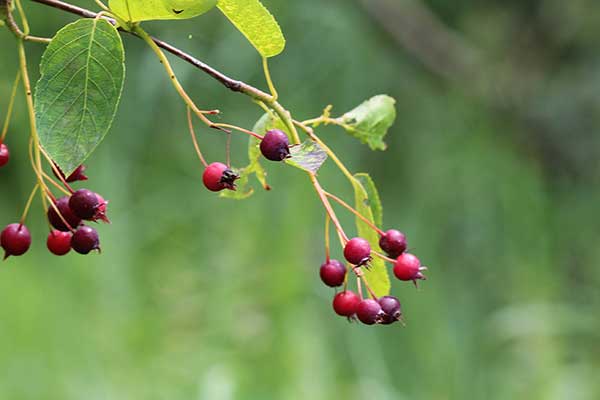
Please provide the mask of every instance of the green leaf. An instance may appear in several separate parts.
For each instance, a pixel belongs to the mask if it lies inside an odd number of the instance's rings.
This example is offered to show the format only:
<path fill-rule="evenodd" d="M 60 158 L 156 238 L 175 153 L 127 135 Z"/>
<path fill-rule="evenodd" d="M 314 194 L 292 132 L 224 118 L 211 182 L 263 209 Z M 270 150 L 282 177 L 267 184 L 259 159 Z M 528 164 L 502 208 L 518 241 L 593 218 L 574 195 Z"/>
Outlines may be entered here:
<path fill-rule="evenodd" d="M 35 95 L 35 108 L 37 128 L 42 145 L 52 158 L 67 175 L 77 168 L 91 154 L 107 133 L 113 121 L 121 95 L 125 74 L 124 51 L 120 35 L 112 25 L 103 19 L 83 19 L 68 25 L 59 31 L 48 46 L 43 55 L 40 67 L 41 77 L 37 83 Z"/>
<path fill-rule="evenodd" d="M 205 13 L 217 5 L 217 0 L 109 0 L 109 9 L 122 19 L 128 22 L 137 22 L 149 20 L 163 20 L 186 19 L 192 18 Z"/>
<path fill-rule="evenodd" d="M 364 143 L 369 145 L 372 150 L 385 150 L 387 147 L 383 140 L 389 129 L 393 125 L 396 118 L 395 99 L 386 95 L 378 95 L 366 101 L 353 110 L 343 115 L 339 120 L 348 133 L 359 139 Z"/>
<path fill-rule="evenodd" d="M 252 196 L 255 190 L 249 185 L 249 178 L 252 171 L 249 171 L 250 167 L 237 171 L 241 178 L 237 180 L 236 185 L 237 187 L 235 191 L 231 190 L 225 190 L 220 193 L 220 197 L 232 199 L 237 200 L 243 200 L 248 198 Z"/>
<path fill-rule="evenodd" d="M 358 173 L 353 176 L 362 184 L 360 185 L 367 191 L 368 200 L 366 205 L 370 207 L 372 211 L 373 215 L 373 220 L 376 226 L 381 226 L 383 222 L 383 211 L 382 204 L 380 198 L 379 193 L 373 180 L 368 174 L 364 173 Z"/>
<path fill-rule="evenodd" d="M 218 7 L 240 32 L 244 35 L 263 57 L 267 58 L 275 56 L 281 53 L 285 47 L 285 39 L 279 25 L 273 16 L 264 6 L 259 0 L 218 0 Z"/>
<path fill-rule="evenodd" d="M 376 188 L 371 179 L 367 174 L 356 174 L 353 183 L 355 194 L 355 206 L 358 212 L 372 222 L 376 224 L 377 218 L 381 218 L 381 206 Z M 371 268 L 365 271 L 365 275 L 372 289 L 378 297 L 388 295 L 390 291 L 391 285 L 386 265 L 384 261 L 377 257 L 374 257 L 371 263 Z M 368 240 L 373 248 L 378 248 L 379 234 L 357 216 L 356 221 L 358 235 Z M 367 189 L 364 184 L 371 187 Z"/>
<path fill-rule="evenodd" d="M 292 146 L 290 148 L 290 153 L 291 157 L 285 161 L 287 164 L 309 172 L 315 175 L 328 158 L 326 151 L 317 143 L 310 140 L 308 140 L 300 145 Z"/>

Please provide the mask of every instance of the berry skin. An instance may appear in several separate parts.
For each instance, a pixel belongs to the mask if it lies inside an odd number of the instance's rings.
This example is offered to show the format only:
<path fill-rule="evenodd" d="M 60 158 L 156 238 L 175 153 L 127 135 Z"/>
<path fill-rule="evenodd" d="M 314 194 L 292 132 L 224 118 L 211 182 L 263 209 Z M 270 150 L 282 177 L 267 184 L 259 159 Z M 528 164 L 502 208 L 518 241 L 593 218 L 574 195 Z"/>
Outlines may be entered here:
<path fill-rule="evenodd" d="M 390 296 L 385 296 L 380 298 L 379 298 L 378 302 L 381 307 L 384 314 L 383 317 L 382 324 L 390 324 L 399 320 L 402 316 L 401 309 L 401 305 L 399 301 L 396 297 Z"/>
<path fill-rule="evenodd" d="M 415 256 L 409 253 L 404 253 L 398 257 L 396 261 L 393 269 L 395 276 L 399 279 L 403 281 L 414 281 L 416 284 L 416 280 L 421 279 L 426 279 L 426 277 L 420 272 L 427 269 L 421 266 L 420 260 Z"/>
<path fill-rule="evenodd" d="M 361 301 L 360 297 L 355 293 L 351 291 L 347 290 L 337 294 L 334 298 L 333 303 L 333 307 L 336 314 L 350 318 L 356 313 L 358 305 Z"/>
<path fill-rule="evenodd" d="M 9 161 L 10 157 L 10 153 L 8 148 L 5 144 L 1 143 L 0 144 L 0 167 L 2 167 L 6 165 Z"/>
<path fill-rule="evenodd" d="M 352 238 L 346 245 L 344 249 L 344 255 L 347 261 L 354 265 L 359 266 L 363 265 L 370 261 L 371 257 L 371 249 L 370 245 L 368 241 L 362 238 Z"/>
<path fill-rule="evenodd" d="M 84 181 L 88 180 L 88 178 L 84 173 L 86 169 L 85 165 L 80 165 L 80 166 L 76 168 L 76 170 L 67 177 L 66 178 L 64 174 L 58 165 L 54 164 L 58 170 L 60 174 L 60 177 L 54 169 L 52 169 L 53 172 L 56 177 L 60 179 L 62 178 L 64 180 L 68 183 L 70 183 L 78 181 Z"/>
<path fill-rule="evenodd" d="M 59 256 L 63 256 L 70 252 L 71 248 L 71 244 L 72 234 L 69 232 L 63 232 L 58 230 L 54 230 L 49 233 L 47 240 L 47 247 L 52 254 Z"/>
<path fill-rule="evenodd" d="M 381 249 L 388 254 L 391 258 L 396 258 L 406 251 L 407 245 L 406 238 L 404 234 L 397 230 L 388 230 L 385 234 L 381 236 L 379 243 Z"/>
<path fill-rule="evenodd" d="M 7 226 L 0 234 L 0 245 L 5 251 L 4 260 L 10 256 L 21 256 L 27 252 L 31 244 L 31 236 L 29 231 L 25 225 L 16 223 Z"/>
<path fill-rule="evenodd" d="M 89 190 L 85 189 L 81 189 L 74 192 L 71 196 L 69 200 L 69 206 L 76 216 L 77 215 L 79 218 L 88 220 L 93 218 L 96 214 L 97 210 L 99 204 L 97 195 L 93 192 Z"/>
<path fill-rule="evenodd" d="M 90 253 L 91 251 L 100 249 L 99 237 L 97 232 L 95 229 L 85 225 L 81 225 L 75 232 L 72 237 L 71 242 L 71 246 L 77 253 L 85 255 Z"/>
<path fill-rule="evenodd" d="M 69 206 L 69 197 L 62 197 L 56 201 L 55 205 L 71 228 L 76 229 L 79 224 L 80 224 L 81 220 L 77 215 L 75 215 Z M 47 212 L 47 216 L 50 223 L 55 229 L 65 232 L 70 231 L 69 227 L 65 225 L 65 224 L 56 211 L 54 207 L 50 206 Z"/>
<path fill-rule="evenodd" d="M 224 190 L 224 189 L 235 190 L 235 182 L 240 176 L 237 174 L 226 165 L 222 163 L 216 162 L 209 165 L 203 173 L 203 183 L 207 189 L 214 192 L 218 192 Z"/>
<path fill-rule="evenodd" d="M 288 136 L 281 130 L 275 129 L 267 132 L 260 144 L 260 150 L 264 157 L 271 161 L 280 162 L 290 157 L 289 142 Z"/>
<path fill-rule="evenodd" d="M 341 286 L 344 282 L 347 272 L 346 268 L 340 261 L 332 259 L 328 263 L 324 263 L 320 268 L 320 276 L 322 280 L 327 286 L 332 287 L 337 287 Z"/>
<path fill-rule="evenodd" d="M 363 323 L 367 325 L 371 325 L 382 322 L 383 317 L 383 313 L 382 309 L 380 305 L 376 300 L 370 299 L 366 299 L 361 301 L 358 305 L 356 312 L 358 319 Z"/>

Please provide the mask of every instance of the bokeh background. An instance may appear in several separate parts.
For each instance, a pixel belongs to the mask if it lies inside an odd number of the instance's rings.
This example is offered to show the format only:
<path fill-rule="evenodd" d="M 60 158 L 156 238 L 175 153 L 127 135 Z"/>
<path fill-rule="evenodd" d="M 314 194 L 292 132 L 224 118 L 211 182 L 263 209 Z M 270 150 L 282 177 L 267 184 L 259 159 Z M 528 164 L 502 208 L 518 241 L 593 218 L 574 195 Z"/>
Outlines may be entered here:
<path fill-rule="evenodd" d="M 121 106 L 112 130 L 88 163 L 89 187 L 110 199 L 111 226 L 100 226 L 103 250 L 101 256 L 56 258 L 46 253 L 44 217 L 37 202 L 29 219 L 35 242 L 29 254 L 0 264 L 0 399 L 53 399 L 383 399 L 600 399 L 600 223 L 599 219 L 600 79 L 600 12 L 596 0 L 488 1 L 405 0 L 264 0 L 283 26 L 288 40 L 287 52 L 272 61 L 272 72 L 284 103 L 301 119 L 315 117 L 330 102 L 340 114 L 374 94 L 386 93 L 398 99 L 398 119 L 388 138 L 389 150 L 375 153 L 333 127 L 320 132 L 355 171 L 370 172 L 378 184 L 384 204 L 385 226 L 405 230 L 412 248 L 432 270 L 418 292 L 411 285 L 396 283 L 393 292 L 402 300 L 408 326 L 372 327 L 350 324 L 333 314 L 330 304 L 333 292 L 320 283 L 317 270 L 323 259 L 323 210 L 303 173 L 280 165 L 268 164 L 271 192 L 260 191 L 245 203 L 221 199 L 203 190 L 200 168 L 186 131 L 185 110 L 152 54 L 135 38 L 125 37 L 128 74 Z M 193 21 L 147 23 L 149 30 L 235 77 L 264 88 L 258 55 L 216 10 Z M 8 140 L 14 158 L 0 173 L 0 222 L 16 222 L 34 181 L 26 156 L 28 129 L 21 93 Z M 247 98 L 230 92 L 181 61 L 173 61 L 178 74 L 202 107 L 222 109 L 224 119 L 250 128 L 262 113 Z M 0 30 L 0 110 L 3 117 L 16 67 L 16 47 L 8 31 Z M 25 0 L 34 34 L 49 36 L 74 17 Z M 198 126 L 201 144 L 212 161 L 224 159 L 225 137 Z M 350 200 L 352 194 L 342 176 L 329 164 L 320 173 L 326 188 Z M 42 45 L 28 43 L 31 72 L 36 80 Z M 233 163 L 243 167 L 247 139 L 235 137 Z M 339 210 L 350 233 L 353 218 Z M 94 9 L 92 0 L 73 2 Z"/>

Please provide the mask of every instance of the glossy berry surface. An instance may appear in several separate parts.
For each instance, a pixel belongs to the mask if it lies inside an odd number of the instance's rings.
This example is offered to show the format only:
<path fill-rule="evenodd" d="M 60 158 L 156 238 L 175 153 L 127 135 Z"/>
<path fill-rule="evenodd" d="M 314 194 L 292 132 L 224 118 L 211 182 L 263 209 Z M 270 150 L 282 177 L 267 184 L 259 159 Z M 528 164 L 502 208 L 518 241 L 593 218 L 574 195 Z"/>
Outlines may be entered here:
<path fill-rule="evenodd" d="M 71 242 L 71 246 L 77 253 L 85 255 L 90 253 L 91 251 L 100 249 L 99 237 L 96 230 L 86 225 L 81 225 L 75 232 L 72 237 Z"/>
<path fill-rule="evenodd" d="M 384 314 L 382 323 L 389 324 L 399 320 L 402 316 L 401 311 L 401 306 L 400 302 L 396 297 L 390 296 L 385 296 L 380 298 L 379 298 L 378 302 Z"/>
<path fill-rule="evenodd" d="M 9 161 L 10 157 L 10 153 L 8 148 L 5 144 L 1 143 L 0 144 L 0 167 L 2 167 L 6 165 Z"/>
<path fill-rule="evenodd" d="M 285 132 L 275 129 L 266 133 L 260 144 L 260 149 L 263 156 L 269 160 L 278 162 L 290 157 L 289 143 L 289 139 Z"/>
<path fill-rule="evenodd" d="M 393 230 L 388 230 L 385 234 L 381 236 L 379 243 L 381 249 L 388 254 L 391 258 L 396 258 L 406 251 L 407 247 L 407 243 L 406 238 L 404 234 L 397 230 L 391 229 Z"/>
<path fill-rule="evenodd" d="M 222 191 L 223 189 L 235 190 L 235 182 L 240 176 L 223 163 L 216 162 L 209 165 L 205 170 L 203 174 L 203 182 L 206 188 L 211 191 L 216 192 Z"/>
<path fill-rule="evenodd" d="M 346 245 L 344 249 L 344 255 L 347 261 L 354 265 L 360 266 L 366 264 L 370 259 L 371 248 L 368 241 L 362 238 L 352 238 Z"/>
<path fill-rule="evenodd" d="M 404 253 L 398 257 L 395 263 L 393 271 L 395 276 L 399 279 L 403 281 L 415 281 L 418 279 L 425 279 L 424 275 L 421 273 L 422 269 L 420 260 L 415 256 L 409 253 Z"/>
<path fill-rule="evenodd" d="M 29 231 L 25 225 L 16 223 L 7 226 L 0 234 L 0 246 L 4 249 L 5 253 L 4 257 L 5 259 L 10 256 L 19 256 L 25 254 L 31 245 L 31 236 Z"/>
<path fill-rule="evenodd" d="M 85 189 L 81 189 L 74 192 L 71 196 L 69 200 L 69 206 L 75 215 L 82 219 L 88 220 L 93 218 L 96 214 L 97 210 L 99 204 L 97 195 L 93 192 L 89 190 Z"/>
<path fill-rule="evenodd" d="M 86 167 L 83 165 L 79 165 L 73 173 L 66 178 L 64 174 L 60 168 L 54 163 L 59 173 L 58 175 L 54 168 L 52 170 L 54 174 L 57 178 L 62 179 L 69 183 L 80 181 L 85 181 L 89 179 L 85 174 Z"/>
<path fill-rule="evenodd" d="M 378 323 L 382 321 L 383 313 L 382 309 L 380 305 L 376 300 L 370 299 L 365 299 L 358 304 L 356 312 L 358 319 L 363 323 L 368 325 L 372 325 Z"/>
<path fill-rule="evenodd" d="M 47 240 L 47 247 L 49 251 L 55 255 L 60 256 L 65 255 L 70 252 L 71 248 L 71 244 L 72 234 L 69 232 L 63 232 L 58 230 L 54 230 L 49 233 Z"/>
<path fill-rule="evenodd" d="M 341 286 L 344 282 L 346 275 L 347 270 L 345 266 L 340 261 L 332 259 L 328 263 L 324 263 L 320 268 L 320 275 L 321 279 L 327 286 L 332 287 L 337 287 Z"/>
<path fill-rule="evenodd" d="M 349 317 L 353 316 L 356 312 L 358 306 L 361 301 L 360 297 L 355 293 L 351 291 L 347 290 L 339 293 L 334 297 L 333 304 L 334 311 L 341 316 Z"/>
<path fill-rule="evenodd" d="M 55 205 L 58 210 L 63 217 L 70 226 L 71 228 L 76 229 L 82 219 L 74 214 L 69 205 L 69 197 L 62 197 L 56 201 Z M 70 230 L 68 226 L 62 220 L 59 215 L 51 205 L 48 209 L 47 216 L 50 223 L 55 229 L 66 232 Z"/>

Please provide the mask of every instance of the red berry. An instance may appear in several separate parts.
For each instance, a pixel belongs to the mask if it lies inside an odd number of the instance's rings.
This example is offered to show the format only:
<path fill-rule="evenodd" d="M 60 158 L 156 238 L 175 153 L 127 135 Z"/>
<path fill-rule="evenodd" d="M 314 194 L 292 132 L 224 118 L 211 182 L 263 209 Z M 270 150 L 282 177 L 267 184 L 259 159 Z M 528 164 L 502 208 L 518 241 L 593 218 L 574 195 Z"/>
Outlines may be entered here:
<path fill-rule="evenodd" d="M 50 206 L 47 212 L 47 216 L 50 223 L 55 229 L 65 232 L 70 230 L 70 228 L 74 229 L 80 224 L 81 220 L 78 216 L 76 216 L 69 206 L 69 197 L 62 197 L 56 201 L 55 206 L 66 221 L 70 227 L 65 224 L 56 211 L 54 207 Z"/>
<path fill-rule="evenodd" d="M 356 312 L 358 319 L 365 324 L 370 325 L 381 322 L 383 317 L 383 313 L 382 309 L 380 305 L 376 300 L 370 299 L 365 299 L 358 304 Z"/>
<path fill-rule="evenodd" d="M 344 249 L 344 255 L 347 261 L 354 265 L 360 266 L 366 264 L 371 258 L 371 249 L 370 245 L 368 241 L 362 238 L 352 238 L 346 245 Z"/>
<path fill-rule="evenodd" d="M 211 191 L 218 192 L 224 190 L 224 189 L 235 190 L 235 182 L 240 176 L 223 163 L 216 162 L 209 165 L 204 172 L 203 177 L 203 182 L 206 188 Z"/>
<path fill-rule="evenodd" d="M 425 279 L 425 276 L 420 272 L 426 269 L 421 266 L 420 260 L 415 256 L 409 253 L 404 253 L 398 257 L 396 261 L 393 269 L 395 276 L 399 279 L 403 281 L 415 281 L 419 279 Z"/>
<path fill-rule="evenodd" d="M 379 243 L 381 249 L 388 254 L 391 258 L 396 258 L 406 251 L 407 245 L 406 238 L 404 234 L 397 230 L 388 230 L 385 234 L 381 236 Z"/>
<path fill-rule="evenodd" d="M 266 134 L 260 144 L 260 149 L 263 156 L 269 160 L 278 162 L 290 157 L 289 143 L 289 139 L 285 132 L 275 129 L 266 133 Z"/>
<path fill-rule="evenodd" d="M 320 268 L 320 276 L 322 280 L 327 286 L 332 287 L 339 287 L 344 283 L 347 270 L 346 268 L 340 261 L 331 259 L 328 263 L 323 264 Z"/>
<path fill-rule="evenodd" d="M 337 294 L 334 298 L 333 302 L 333 306 L 334 310 L 338 315 L 348 317 L 352 317 L 356 312 L 358 305 L 361 301 L 360 297 L 355 293 L 351 291 L 347 290 Z"/>
<path fill-rule="evenodd" d="M 58 230 L 54 230 L 49 233 L 47 240 L 47 247 L 50 252 L 58 256 L 63 256 L 70 252 L 71 248 L 71 244 L 72 234 L 69 232 L 63 232 Z"/>
<path fill-rule="evenodd" d="M 26 253 L 31 244 L 31 236 L 29 231 L 25 225 L 17 223 L 7 226 L 0 234 L 0 245 L 5 251 L 4 260 L 10 256 L 20 256 Z"/>
<path fill-rule="evenodd" d="M 384 314 L 382 319 L 382 323 L 387 325 L 400 320 L 401 316 L 401 306 L 400 302 L 396 297 L 390 296 L 384 296 L 379 298 L 378 302 L 381 307 Z"/>
<path fill-rule="evenodd" d="M 85 189 L 81 189 L 74 192 L 71 196 L 69 200 L 69 207 L 79 218 L 88 220 L 93 218 L 96 214 L 97 210 L 99 204 L 97 195 L 93 192 L 89 190 Z"/>
<path fill-rule="evenodd" d="M 71 242 L 71 247 L 78 253 L 85 255 L 90 253 L 91 251 L 100 249 L 99 237 L 96 230 L 86 225 L 81 225 L 75 232 L 72 237 Z"/>
<path fill-rule="evenodd" d="M 5 144 L 1 143 L 0 144 L 0 167 L 2 167 L 6 165 L 9 161 L 10 157 L 10 153 L 8 148 Z"/>
<path fill-rule="evenodd" d="M 54 164 L 61 176 L 53 169 L 52 170 L 54 174 L 57 178 L 62 179 L 69 183 L 77 181 L 85 181 L 89 179 L 84 173 L 86 169 L 85 165 L 81 165 L 72 173 L 66 178 L 64 174 L 58 165 Z"/>

